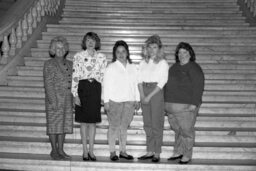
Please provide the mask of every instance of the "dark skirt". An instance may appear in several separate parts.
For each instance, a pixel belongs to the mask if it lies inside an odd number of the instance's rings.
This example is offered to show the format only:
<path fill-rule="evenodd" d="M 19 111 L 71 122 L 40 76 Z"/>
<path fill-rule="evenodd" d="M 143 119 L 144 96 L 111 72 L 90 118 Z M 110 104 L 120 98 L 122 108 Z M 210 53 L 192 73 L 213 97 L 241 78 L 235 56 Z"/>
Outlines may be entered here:
<path fill-rule="evenodd" d="M 78 95 L 80 99 L 81 105 L 81 106 L 76 105 L 75 108 L 75 121 L 81 123 L 96 123 L 101 122 L 101 83 L 97 82 L 99 81 L 93 80 L 92 82 L 86 79 L 87 80 L 80 80 L 78 86 Z"/>

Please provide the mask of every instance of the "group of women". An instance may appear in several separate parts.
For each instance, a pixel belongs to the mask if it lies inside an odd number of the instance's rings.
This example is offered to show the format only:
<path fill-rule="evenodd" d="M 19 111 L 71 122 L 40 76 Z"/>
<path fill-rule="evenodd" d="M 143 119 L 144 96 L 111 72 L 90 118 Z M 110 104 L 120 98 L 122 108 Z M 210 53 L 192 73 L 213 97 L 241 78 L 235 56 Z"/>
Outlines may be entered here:
<path fill-rule="evenodd" d="M 179 164 L 185 164 L 190 162 L 192 157 L 192 152 L 195 139 L 195 132 L 194 127 L 199 108 L 202 102 L 202 96 L 204 88 L 204 75 L 201 68 L 195 61 L 196 60 L 194 51 L 188 43 L 182 42 L 177 45 L 175 52 L 175 63 L 170 68 L 166 60 L 160 36 L 156 35 L 151 36 L 146 40 L 142 50 L 143 59 L 138 66 L 132 63 L 130 56 L 129 47 L 125 41 L 121 40 L 116 42 L 113 48 L 113 56 L 111 64 L 107 64 L 107 60 L 104 54 L 99 52 L 101 45 L 100 39 L 96 33 L 92 32 L 88 32 L 83 38 L 82 43 L 82 51 L 75 54 L 72 62 L 66 59 L 69 49 L 68 43 L 66 39 L 60 36 L 53 39 L 50 44 L 49 53 L 52 58 L 44 63 L 44 80 L 46 99 L 47 134 L 49 137 L 52 149 L 50 156 L 55 160 L 69 159 L 72 158 L 63 151 L 63 144 L 65 139 L 65 135 L 73 132 L 73 119 L 72 117 L 73 101 L 75 105 L 75 121 L 80 123 L 80 131 L 83 148 L 83 155 L 82 157 L 84 161 L 96 161 L 97 159 L 94 153 L 94 144 L 96 129 L 96 123 L 101 122 L 101 105 L 104 104 L 104 108 L 106 112 L 109 124 L 108 133 L 108 141 L 110 153 L 110 159 L 115 162 L 121 158 L 128 160 L 134 160 L 133 156 L 127 153 L 126 147 L 127 137 L 127 130 L 133 118 L 135 110 L 142 109 L 144 128 L 146 135 L 146 154 L 137 158 L 140 160 L 146 160 L 151 159 L 152 162 L 159 162 L 163 140 L 164 120 L 165 114 L 167 114 L 171 129 L 175 131 L 175 138 L 173 154 L 168 160 L 175 160 L 179 159 Z M 119 156 L 117 155 L 115 147 L 117 138 L 119 141 Z"/>

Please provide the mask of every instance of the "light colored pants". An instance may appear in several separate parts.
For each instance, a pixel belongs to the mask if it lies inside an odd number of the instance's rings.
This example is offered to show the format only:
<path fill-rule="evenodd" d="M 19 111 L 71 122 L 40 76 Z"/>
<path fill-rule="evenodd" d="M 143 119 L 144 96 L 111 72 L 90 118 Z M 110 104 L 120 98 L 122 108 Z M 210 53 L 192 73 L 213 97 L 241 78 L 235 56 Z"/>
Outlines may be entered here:
<path fill-rule="evenodd" d="M 165 109 L 168 114 L 168 120 L 170 124 L 171 129 L 175 132 L 175 136 L 174 149 L 173 153 L 182 155 L 190 159 L 192 158 L 193 146 L 194 146 L 195 138 L 195 130 L 194 128 L 199 108 L 196 108 L 193 112 L 188 109 L 190 105 L 188 104 L 169 103 L 165 103 Z"/>
<path fill-rule="evenodd" d="M 161 148 L 163 140 L 163 136 L 164 116 L 164 103 L 163 92 L 161 89 L 159 92 L 152 97 L 149 103 L 150 104 L 142 104 L 142 112 L 144 125 L 144 129 L 146 134 L 146 138 L 147 152 L 150 152 L 161 153 Z M 145 96 L 146 96 L 155 89 L 156 85 L 148 86 L 144 86 L 143 84 L 143 88 Z"/>
<path fill-rule="evenodd" d="M 110 108 L 110 110 L 108 114 L 109 127 L 108 132 L 108 140 L 110 151 L 110 152 L 114 152 L 115 151 L 116 139 L 119 138 L 119 148 L 120 152 L 125 152 L 126 150 L 127 133 L 127 129 L 131 122 L 133 118 L 134 112 L 135 111 L 134 104 L 136 102 L 115 102 L 110 100 L 109 104 Z"/>

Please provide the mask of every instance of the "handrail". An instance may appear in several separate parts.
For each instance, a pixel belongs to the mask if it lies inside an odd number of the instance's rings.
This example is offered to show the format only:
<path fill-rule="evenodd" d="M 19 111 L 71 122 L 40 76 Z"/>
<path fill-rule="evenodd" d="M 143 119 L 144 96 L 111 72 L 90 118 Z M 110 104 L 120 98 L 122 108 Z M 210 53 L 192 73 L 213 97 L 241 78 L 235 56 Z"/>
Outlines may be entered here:
<path fill-rule="evenodd" d="M 3 35 L 6 34 L 10 34 L 11 32 L 12 27 L 16 27 L 18 23 L 17 21 L 21 20 L 28 11 L 32 5 L 33 5 L 36 0 L 27 0 L 25 4 L 24 1 L 20 0 L 19 0 L 11 6 L 8 10 L 5 15 L 0 22 L 0 41 L 4 40 L 3 39 Z"/>
<path fill-rule="evenodd" d="M 256 0 L 244 0 L 244 2 L 251 13 L 252 13 L 253 17 L 255 17 L 256 15 Z"/>
<path fill-rule="evenodd" d="M 27 41 L 29 35 L 33 34 L 33 31 L 41 21 L 41 18 L 46 15 L 55 15 L 60 5 L 60 0 L 20 0 L 15 3 L 14 7 L 11 7 L 8 11 L 5 17 L 1 22 L 3 26 L 0 27 L 0 42 L 2 39 L 2 44 L 0 54 L 0 64 L 5 65 L 10 61 L 14 55 L 15 57 L 16 49 L 22 47 L 23 42 Z"/>

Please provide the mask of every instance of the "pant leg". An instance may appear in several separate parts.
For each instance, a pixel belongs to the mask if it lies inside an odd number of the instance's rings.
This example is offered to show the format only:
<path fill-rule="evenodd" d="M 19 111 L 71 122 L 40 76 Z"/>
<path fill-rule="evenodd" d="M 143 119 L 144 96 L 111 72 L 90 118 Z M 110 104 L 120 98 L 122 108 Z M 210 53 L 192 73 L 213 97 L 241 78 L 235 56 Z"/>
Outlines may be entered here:
<path fill-rule="evenodd" d="M 179 117 L 179 113 L 182 111 L 186 110 L 189 106 L 190 105 L 186 104 L 170 103 L 166 102 L 165 105 L 165 110 L 168 114 L 168 121 L 170 125 L 170 128 L 174 131 L 175 135 L 174 147 L 173 152 L 174 155 L 183 155 L 184 151 L 184 145 L 182 139 L 183 141 L 181 134 L 181 128 L 179 123 L 177 117 Z"/>
<path fill-rule="evenodd" d="M 128 126 L 129 126 L 133 118 L 134 112 L 135 110 L 134 106 L 134 102 L 123 102 L 123 110 L 121 116 L 121 123 L 120 130 L 119 143 L 119 147 L 121 152 L 125 152 L 126 150 L 127 133 Z"/>
<path fill-rule="evenodd" d="M 181 134 L 183 146 L 183 156 L 190 158 L 192 158 L 192 153 L 195 140 L 195 131 L 194 127 L 196 119 L 197 111 L 189 111 L 191 112 L 186 111 L 178 114 L 177 115 L 177 119 L 181 129 L 180 135 Z"/>
<path fill-rule="evenodd" d="M 142 104 L 141 106 L 142 110 L 143 120 L 143 125 L 144 123 L 143 127 L 146 134 L 146 140 L 147 152 L 153 152 L 154 150 L 154 145 L 152 129 L 152 121 L 151 108 L 150 104 Z M 146 96 L 150 91 L 152 88 L 144 86 L 143 89 Z"/>
<path fill-rule="evenodd" d="M 110 152 L 114 152 L 115 150 L 116 139 L 118 138 L 119 132 L 121 121 L 121 115 L 123 106 L 122 103 L 119 103 L 111 101 L 109 102 L 110 110 L 108 114 L 107 113 L 108 117 L 109 124 L 108 135 L 108 140 L 110 151 Z"/>
<path fill-rule="evenodd" d="M 161 90 L 151 98 L 150 102 L 152 119 L 152 130 L 154 145 L 154 150 L 153 152 L 157 153 L 161 153 L 161 149 L 163 141 L 163 137 L 164 119 L 164 114 L 165 116 L 164 109 L 164 102 L 163 91 Z"/>
<path fill-rule="evenodd" d="M 180 127 L 176 118 L 175 115 L 170 113 L 169 115 L 168 113 L 168 121 L 170 125 L 170 128 L 174 131 L 175 135 L 175 139 L 174 144 L 173 154 L 183 154 L 183 150 L 181 149 L 183 149 L 182 138 L 180 132 Z"/>

